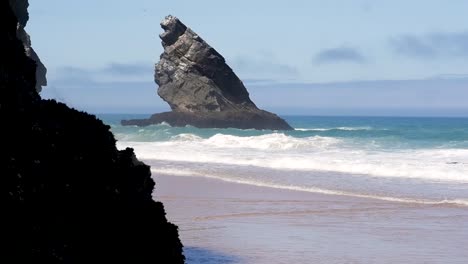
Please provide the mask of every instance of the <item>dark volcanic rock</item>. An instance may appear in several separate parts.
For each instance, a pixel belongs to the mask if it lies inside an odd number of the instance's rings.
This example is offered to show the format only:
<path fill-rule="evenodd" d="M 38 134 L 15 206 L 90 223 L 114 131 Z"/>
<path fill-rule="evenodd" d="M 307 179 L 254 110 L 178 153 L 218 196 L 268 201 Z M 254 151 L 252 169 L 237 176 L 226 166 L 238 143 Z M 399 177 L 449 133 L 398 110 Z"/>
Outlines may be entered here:
<path fill-rule="evenodd" d="M 27 22 L 27 1 L 0 1 L 0 40 L 2 44 L 0 51 L 0 120 L 2 124 L 2 145 L 0 151 L 0 196 L 2 221 L 0 225 L 0 263 L 183 263 L 182 246 L 178 237 L 177 227 L 167 221 L 162 203 L 152 200 L 152 193 L 154 185 L 149 167 L 136 159 L 132 149 L 118 151 L 110 128 L 94 116 L 71 109 L 65 105 L 51 100 L 42 100 L 36 89 L 36 63 L 26 55 L 25 45 L 18 39 L 17 24 Z"/>
<path fill-rule="evenodd" d="M 122 125 L 145 125 L 166 122 L 174 126 L 192 125 L 198 127 L 212 127 L 223 128 L 227 127 L 284 130 L 292 129 L 285 121 L 274 114 L 258 109 L 254 103 L 250 100 L 248 92 L 241 81 L 227 64 L 222 56 L 199 36 L 173 16 L 168 16 L 160 23 L 165 32 L 160 35 L 164 49 L 159 62 L 156 66 L 155 81 L 159 86 L 158 95 L 171 106 L 172 112 L 156 114 L 146 120 L 132 120 L 122 121 Z"/>

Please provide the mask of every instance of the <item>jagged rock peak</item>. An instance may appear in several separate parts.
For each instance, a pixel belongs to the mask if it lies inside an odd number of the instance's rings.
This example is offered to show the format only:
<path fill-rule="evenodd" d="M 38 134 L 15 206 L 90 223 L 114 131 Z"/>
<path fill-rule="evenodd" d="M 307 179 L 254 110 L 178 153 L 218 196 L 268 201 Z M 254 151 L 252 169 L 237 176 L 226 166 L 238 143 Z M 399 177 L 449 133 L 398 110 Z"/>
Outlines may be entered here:
<path fill-rule="evenodd" d="M 177 17 L 168 16 L 160 23 L 165 32 L 160 35 L 164 49 L 160 62 L 156 65 L 155 80 L 159 86 L 158 93 L 171 107 L 173 111 L 192 112 L 207 112 L 233 110 L 246 107 L 256 108 L 243 84 L 226 63 L 224 58 L 213 48 L 193 31 L 182 23 Z"/>
<path fill-rule="evenodd" d="M 247 90 L 242 82 L 225 61 L 224 57 L 192 30 L 181 22 L 177 17 L 169 15 L 162 20 L 161 26 L 164 31 L 160 36 L 164 50 L 155 68 L 155 82 L 159 85 L 158 95 L 171 106 L 172 112 L 155 115 L 150 120 L 130 122 L 124 121 L 123 124 L 142 125 L 158 122 L 166 122 L 175 126 L 193 125 L 199 127 L 223 127 L 269 129 L 292 129 L 284 120 L 271 113 L 258 109 L 250 98 Z"/>
<path fill-rule="evenodd" d="M 187 29 L 187 28 L 183 23 L 182 24 L 178 18 L 170 15 L 169 15 L 165 17 L 165 19 L 160 23 L 161 27 L 165 30 L 164 32 L 160 34 L 160 39 L 161 38 L 163 42 L 163 46 L 168 46 L 173 44 L 180 36 L 184 34 Z"/>

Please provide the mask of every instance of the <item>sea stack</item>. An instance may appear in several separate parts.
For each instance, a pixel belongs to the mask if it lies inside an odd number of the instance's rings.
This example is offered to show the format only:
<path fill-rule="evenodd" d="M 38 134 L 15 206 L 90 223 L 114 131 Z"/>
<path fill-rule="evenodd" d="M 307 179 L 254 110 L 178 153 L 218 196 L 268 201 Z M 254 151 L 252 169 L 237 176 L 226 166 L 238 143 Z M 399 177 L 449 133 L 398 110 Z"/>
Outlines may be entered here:
<path fill-rule="evenodd" d="M 149 119 L 129 120 L 123 120 L 122 125 L 132 125 L 143 126 L 165 122 L 173 126 L 184 126 L 189 125 L 201 128 L 225 128 L 287 130 L 293 129 L 286 121 L 274 114 L 257 108 L 250 98 L 247 90 L 241 81 L 227 64 L 224 58 L 198 35 L 180 21 L 177 17 L 168 16 L 160 23 L 164 31 L 160 36 L 164 50 L 155 68 L 155 81 L 159 85 L 158 95 L 171 106 L 172 111 L 152 115 Z"/>

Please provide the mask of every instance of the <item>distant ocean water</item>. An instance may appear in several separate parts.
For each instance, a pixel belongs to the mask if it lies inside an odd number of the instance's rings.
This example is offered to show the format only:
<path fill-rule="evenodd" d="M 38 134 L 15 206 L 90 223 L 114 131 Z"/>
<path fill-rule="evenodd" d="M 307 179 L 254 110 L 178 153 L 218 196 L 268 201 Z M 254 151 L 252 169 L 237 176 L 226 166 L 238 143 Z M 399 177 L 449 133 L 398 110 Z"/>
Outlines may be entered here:
<path fill-rule="evenodd" d="M 160 174 L 207 177 L 227 181 L 275 188 L 377 199 L 406 203 L 441 204 L 468 206 L 468 118 L 419 118 L 385 117 L 330 117 L 288 116 L 284 117 L 295 129 L 295 131 L 267 131 L 228 129 L 200 129 L 193 127 L 174 128 L 166 124 L 162 124 L 145 127 L 122 127 L 119 120 L 131 118 L 147 118 L 143 115 L 100 115 L 104 122 L 110 125 L 118 141 L 118 148 L 132 147 L 136 150 L 137 156 L 152 166 L 153 173 Z"/>

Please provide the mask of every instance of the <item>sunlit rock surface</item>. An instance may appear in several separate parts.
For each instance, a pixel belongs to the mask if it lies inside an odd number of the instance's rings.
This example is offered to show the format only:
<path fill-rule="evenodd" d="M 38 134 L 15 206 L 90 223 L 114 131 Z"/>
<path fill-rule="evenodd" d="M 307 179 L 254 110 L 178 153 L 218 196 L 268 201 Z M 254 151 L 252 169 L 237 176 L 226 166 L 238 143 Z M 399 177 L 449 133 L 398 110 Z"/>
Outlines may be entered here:
<path fill-rule="evenodd" d="M 181 126 L 190 125 L 203 128 L 224 128 L 229 127 L 245 129 L 253 128 L 258 129 L 288 130 L 292 129 L 285 121 L 276 115 L 266 111 L 258 109 L 249 97 L 249 93 L 241 81 L 226 63 L 224 58 L 198 35 L 182 23 L 177 17 L 168 16 L 160 23 L 164 31 L 160 36 L 164 50 L 159 61 L 156 65 L 155 74 L 155 81 L 159 86 L 158 95 L 171 106 L 172 111 L 153 115 L 150 119 L 122 121 L 123 125 L 137 125 L 141 126 L 165 122 L 173 126 Z"/>

